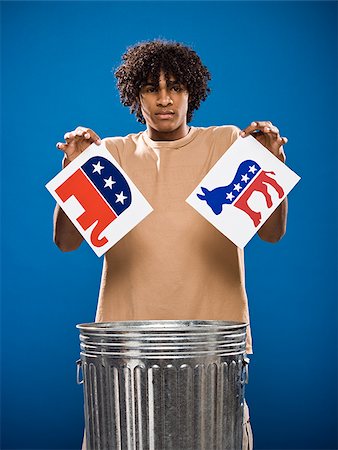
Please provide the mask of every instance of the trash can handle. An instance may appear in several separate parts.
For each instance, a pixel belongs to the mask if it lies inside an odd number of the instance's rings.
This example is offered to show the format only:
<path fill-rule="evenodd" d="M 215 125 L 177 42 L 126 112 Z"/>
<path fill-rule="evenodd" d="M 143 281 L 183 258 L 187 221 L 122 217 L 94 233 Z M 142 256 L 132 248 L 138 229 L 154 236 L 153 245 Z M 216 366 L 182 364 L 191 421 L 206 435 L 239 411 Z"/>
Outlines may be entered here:
<path fill-rule="evenodd" d="M 76 361 L 77 369 L 77 383 L 78 385 L 83 384 L 83 372 L 82 374 L 82 378 L 80 381 L 80 369 L 82 372 L 82 363 L 81 359 L 79 359 Z"/>
<path fill-rule="evenodd" d="M 243 360 L 244 364 L 244 375 L 243 384 L 248 384 L 249 380 L 249 367 L 250 359 L 246 357 L 245 356 Z"/>

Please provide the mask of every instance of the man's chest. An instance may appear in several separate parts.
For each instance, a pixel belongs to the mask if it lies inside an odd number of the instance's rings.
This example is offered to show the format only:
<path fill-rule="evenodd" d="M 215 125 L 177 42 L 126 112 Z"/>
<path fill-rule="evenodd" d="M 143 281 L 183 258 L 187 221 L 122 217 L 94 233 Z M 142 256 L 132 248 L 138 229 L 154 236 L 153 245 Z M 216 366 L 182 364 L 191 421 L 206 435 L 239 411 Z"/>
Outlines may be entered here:
<path fill-rule="evenodd" d="M 155 153 L 155 152 L 140 156 L 136 154 L 132 154 L 123 161 L 123 168 L 138 188 L 147 199 L 153 207 L 167 207 L 172 208 L 178 203 L 185 202 L 186 199 L 209 171 L 219 158 L 218 153 L 207 147 L 196 149 L 191 149 L 183 151 L 169 149 L 167 152 L 163 148 L 161 152 Z"/>

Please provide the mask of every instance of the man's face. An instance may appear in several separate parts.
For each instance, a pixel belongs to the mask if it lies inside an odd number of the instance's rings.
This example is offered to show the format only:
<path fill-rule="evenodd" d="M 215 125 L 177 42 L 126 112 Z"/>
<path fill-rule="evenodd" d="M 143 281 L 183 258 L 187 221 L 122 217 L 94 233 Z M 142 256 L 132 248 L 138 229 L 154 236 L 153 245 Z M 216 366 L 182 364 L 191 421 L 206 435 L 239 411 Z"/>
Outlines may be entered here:
<path fill-rule="evenodd" d="M 167 82 L 163 71 L 160 72 L 159 86 L 157 88 L 154 81 L 149 78 L 146 85 L 143 86 L 140 91 L 140 103 L 143 116 L 146 122 L 150 138 L 157 140 L 174 140 L 185 136 L 188 131 L 187 121 L 188 99 L 188 92 L 186 87 L 177 82 L 172 75 Z"/>

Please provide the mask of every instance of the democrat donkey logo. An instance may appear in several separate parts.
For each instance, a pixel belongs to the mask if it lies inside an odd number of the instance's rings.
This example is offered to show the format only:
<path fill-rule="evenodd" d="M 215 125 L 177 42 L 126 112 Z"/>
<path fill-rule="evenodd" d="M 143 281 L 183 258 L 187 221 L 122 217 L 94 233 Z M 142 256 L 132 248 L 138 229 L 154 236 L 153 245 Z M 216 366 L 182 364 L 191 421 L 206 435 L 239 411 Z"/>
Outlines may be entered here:
<path fill-rule="evenodd" d="M 262 170 L 260 165 L 252 160 L 245 160 L 239 166 L 233 180 L 229 185 L 218 187 L 212 190 L 201 187 L 203 194 L 196 194 L 200 200 L 206 201 L 209 206 L 217 216 L 221 213 L 224 205 L 232 205 L 237 208 L 248 214 L 253 222 L 255 227 L 259 226 L 262 217 L 261 212 L 255 211 L 249 206 L 248 202 L 251 196 L 255 192 L 259 192 L 263 194 L 268 208 L 271 208 L 273 204 L 272 198 L 268 190 L 268 185 L 272 186 L 278 194 L 280 200 L 284 195 L 284 190 L 273 177 L 276 173 Z"/>

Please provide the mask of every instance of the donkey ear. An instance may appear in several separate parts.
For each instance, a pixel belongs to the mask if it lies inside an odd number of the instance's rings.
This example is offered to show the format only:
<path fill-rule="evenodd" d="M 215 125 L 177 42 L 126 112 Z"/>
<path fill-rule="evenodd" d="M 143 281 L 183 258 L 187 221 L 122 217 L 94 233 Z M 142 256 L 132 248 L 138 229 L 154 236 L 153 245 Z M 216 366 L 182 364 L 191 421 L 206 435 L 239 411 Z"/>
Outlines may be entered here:
<path fill-rule="evenodd" d="M 205 194 L 209 193 L 209 190 L 207 188 L 201 187 L 202 192 Z"/>
<path fill-rule="evenodd" d="M 197 197 L 202 200 L 205 200 L 206 199 L 205 195 L 197 194 Z"/>

